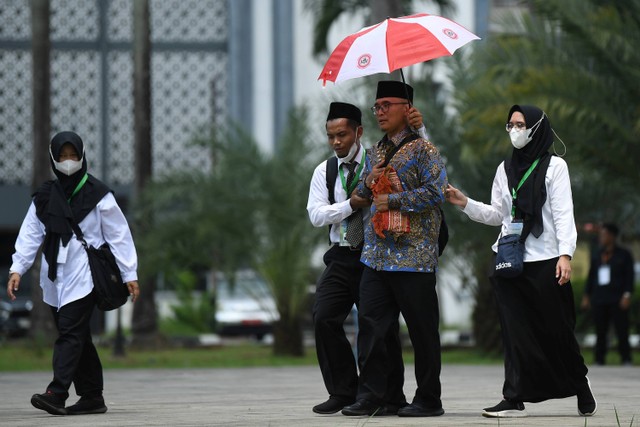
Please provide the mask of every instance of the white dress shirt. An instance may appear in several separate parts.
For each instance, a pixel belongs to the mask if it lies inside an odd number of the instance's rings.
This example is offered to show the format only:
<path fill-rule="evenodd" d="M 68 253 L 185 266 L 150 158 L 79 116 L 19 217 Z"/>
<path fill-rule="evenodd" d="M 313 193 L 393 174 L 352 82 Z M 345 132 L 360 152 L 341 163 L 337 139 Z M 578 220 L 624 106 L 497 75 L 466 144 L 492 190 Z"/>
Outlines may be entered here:
<path fill-rule="evenodd" d="M 112 193 L 107 193 L 96 206 L 79 224 L 87 244 L 97 248 L 107 241 L 116 260 L 124 282 L 137 281 L 137 254 L 128 224 Z M 94 289 L 86 251 L 74 234 L 66 248 L 60 247 L 56 280 L 52 282 L 48 277 L 48 265 L 43 255 L 40 273 L 40 284 L 43 290 L 44 303 L 58 308 L 87 296 Z M 36 207 L 32 202 L 20 229 L 15 246 L 16 252 L 12 255 L 13 263 L 10 270 L 23 276 L 32 265 L 45 236 L 45 227 L 36 214 Z"/>
<path fill-rule="evenodd" d="M 331 243 L 340 243 L 340 223 L 347 218 L 354 212 L 350 205 L 347 195 L 342 185 L 340 177 L 338 175 L 334 188 L 334 193 L 335 203 L 330 205 L 328 191 L 326 184 L 326 161 L 324 161 L 315 168 L 311 181 L 307 207 L 310 220 L 313 226 L 320 227 L 331 225 L 330 238 Z M 369 208 L 363 208 L 363 221 L 365 229 L 370 218 L 370 212 Z M 353 160 L 358 163 L 357 170 L 362 159 L 362 150 L 365 149 L 361 143 L 360 147 Z M 346 178 L 348 171 L 345 164 L 346 159 L 338 158 L 338 169 L 342 168 Z M 428 139 L 425 126 L 423 126 L 416 131 L 421 138 Z M 364 176 L 361 174 L 359 181 L 363 180 Z"/>
<path fill-rule="evenodd" d="M 543 233 L 537 238 L 530 233 L 525 242 L 524 262 L 530 262 L 552 259 L 561 255 L 573 256 L 576 247 L 577 233 L 574 219 L 572 195 L 570 180 L 567 164 L 564 160 L 552 155 L 545 177 L 545 183 L 548 197 L 542 207 Z M 488 225 L 501 226 L 501 231 L 498 239 L 507 233 L 507 228 L 511 221 L 512 196 L 503 162 L 498 168 L 493 183 L 491 197 L 491 206 L 469 198 L 466 207 L 462 210 L 473 220 Z M 497 253 L 497 240 L 492 247 L 493 251 Z"/>
<path fill-rule="evenodd" d="M 326 183 L 326 160 L 315 168 L 311 181 L 307 207 L 308 214 L 312 224 L 316 227 L 331 225 L 330 240 L 333 243 L 340 243 L 340 223 L 351 215 L 354 211 L 351 207 L 349 200 L 345 191 L 338 173 L 334 188 L 335 204 L 330 204 L 328 191 Z M 365 149 L 360 143 L 360 147 L 354 157 L 353 161 L 357 163 L 356 171 L 359 167 Z M 346 178 L 348 172 L 345 159 L 338 158 L 338 169 L 343 168 L 343 172 Z M 365 228 L 370 216 L 369 208 L 362 208 L 363 220 Z M 361 181 L 365 177 L 361 174 L 358 181 Z"/>

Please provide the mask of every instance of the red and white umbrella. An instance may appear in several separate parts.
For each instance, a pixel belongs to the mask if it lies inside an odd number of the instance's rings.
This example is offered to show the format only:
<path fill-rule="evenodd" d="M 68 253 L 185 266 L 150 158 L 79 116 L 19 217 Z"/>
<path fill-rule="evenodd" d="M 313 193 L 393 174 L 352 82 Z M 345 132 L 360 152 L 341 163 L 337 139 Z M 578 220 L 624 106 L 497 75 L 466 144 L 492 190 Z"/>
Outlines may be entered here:
<path fill-rule="evenodd" d="M 380 23 L 363 29 L 347 37 L 333 50 L 318 79 L 323 81 L 323 86 L 328 81 L 337 82 L 378 73 L 389 73 L 407 66 L 444 56 L 450 56 L 460 47 L 472 41 L 481 39 L 460 25 L 444 17 L 422 13 L 404 17 L 389 18 Z"/>

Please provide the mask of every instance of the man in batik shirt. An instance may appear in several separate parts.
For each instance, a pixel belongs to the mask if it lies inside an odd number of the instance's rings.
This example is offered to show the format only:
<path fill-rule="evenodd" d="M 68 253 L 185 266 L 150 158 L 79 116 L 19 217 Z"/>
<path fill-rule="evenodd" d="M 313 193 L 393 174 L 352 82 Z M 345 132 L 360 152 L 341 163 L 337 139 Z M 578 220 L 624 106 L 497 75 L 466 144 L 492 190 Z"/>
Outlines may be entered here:
<path fill-rule="evenodd" d="M 342 409 L 345 415 L 397 414 L 401 416 L 438 416 L 444 413 L 441 402 L 440 368 L 439 309 L 436 291 L 436 271 L 438 263 L 438 238 L 441 221 L 440 205 L 444 202 L 444 193 L 447 183 L 446 171 L 438 151 L 433 144 L 413 133 L 407 123 L 407 114 L 413 98 L 413 89 L 408 85 L 395 81 L 382 81 L 378 84 L 375 104 L 372 108 L 384 136 L 374 149 L 376 156 L 368 157 L 365 171 L 367 177 L 357 190 L 359 195 L 373 199 L 371 214 L 379 213 L 407 216 L 409 227 L 402 231 L 384 230 L 384 238 L 377 235 L 371 222 L 367 227 L 361 260 L 365 265 L 360 288 L 359 335 L 358 340 L 361 373 L 357 402 Z M 385 337 L 401 312 L 405 319 L 415 354 L 415 371 L 418 388 L 411 404 L 402 406 L 398 396 L 389 396 L 386 385 L 389 381 L 389 351 Z M 385 171 L 385 161 L 396 172 L 403 191 L 373 196 L 370 189 Z"/>

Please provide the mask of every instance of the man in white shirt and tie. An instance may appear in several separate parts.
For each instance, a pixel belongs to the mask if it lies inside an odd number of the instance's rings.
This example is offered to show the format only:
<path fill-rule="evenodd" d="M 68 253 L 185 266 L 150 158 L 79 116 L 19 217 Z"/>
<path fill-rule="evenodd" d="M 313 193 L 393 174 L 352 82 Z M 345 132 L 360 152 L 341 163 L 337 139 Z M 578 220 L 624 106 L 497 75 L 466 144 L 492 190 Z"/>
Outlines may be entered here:
<path fill-rule="evenodd" d="M 369 220 L 369 209 L 370 201 L 351 194 L 360 180 L 364 179 L 363 172 L 367 152 L 360 142 L 363 132 L 360 109 L 351 104 L 333 101 L 330 106 L 326 124 L 327 140 L 336 155 L 317 166 L 312 177 L 307 208 L 311 222 L 316 227 L 329 226 L 330 249 L 324 255 L 325 269 L 317 284 L 313 315 L 317 355 L 324 382 L 330 396 L 328 400 L 313 407 L 313 411 L 320 414 L 333 414 L 355 401 L 358 385 L 358 372 L 355 358 L 343 327 L 344 322 L 354 304 L 359 305 L 359 287 L 363 266 L 360 262 L 364 226 Z M 425 133 L 421 114 L 413 107 L 409 114 L 410 123 Z M 398 374 L 394 378 L 403 378 L 403 367 L 400 351 L 391 358 L 396 362 L 389 368 Z M 402 382 L 388 385 L 391 396 L 402 396 Z M 400 349 L 396 333 L 388 338 L 395 341 L 389 348 Z"/>

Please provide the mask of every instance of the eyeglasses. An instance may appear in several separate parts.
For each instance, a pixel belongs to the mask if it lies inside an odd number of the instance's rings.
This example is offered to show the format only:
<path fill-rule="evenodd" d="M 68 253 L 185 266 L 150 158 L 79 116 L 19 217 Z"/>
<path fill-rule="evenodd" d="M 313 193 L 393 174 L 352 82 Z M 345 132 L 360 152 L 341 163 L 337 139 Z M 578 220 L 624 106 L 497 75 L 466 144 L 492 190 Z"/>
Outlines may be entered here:
<path fill-rule="evenodd" d="M 515 127 L 518 131 L 526 129 L 526 123 L 522 122 L 518 122 L 514 123 L 509 122 L 508 124 L 507 122 L 505 127 L 507 132 L 509 132 Z"/>
<path fill-rule="evenodd" d="M 375 105 L 370 108 L 373 114 L 376 115 L 380 112 L 382 113 L 386 113 L 391 105 L 408 105 L 408 103 L 406 102 L 400 102 L 394 103 L 386 102 L 379 105 Z"/>

